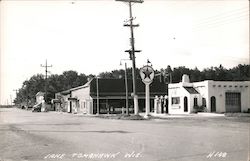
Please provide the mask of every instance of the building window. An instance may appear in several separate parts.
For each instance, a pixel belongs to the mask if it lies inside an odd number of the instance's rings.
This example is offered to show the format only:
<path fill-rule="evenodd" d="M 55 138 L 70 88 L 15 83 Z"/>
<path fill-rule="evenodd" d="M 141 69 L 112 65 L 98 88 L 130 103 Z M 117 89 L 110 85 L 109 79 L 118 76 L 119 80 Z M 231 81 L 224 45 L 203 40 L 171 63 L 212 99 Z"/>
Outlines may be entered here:
<path fill-rule="evenodd" d="M 206 99 L 204 98 L 202 98 L 202 106 L 206 107 Z"/>
<path fill-rule="evenodd" d="M 198 106 L 198 100 L 195 96 L 194 101 L 194 105 L 195 107 Z"/>
<path fill-rule="evenodd" d="M 241 98 L 240 93 L 232 93 L 228 92 L 227 94 L 226 92 L 226 105 L 230 105 L 228 106 L 233 105 L 240 105 L 241 103 Z"/>
<path fill-rule="evenodd" d="M 172 97 L 172 105 L 180 104 L 180 97 Z"/>

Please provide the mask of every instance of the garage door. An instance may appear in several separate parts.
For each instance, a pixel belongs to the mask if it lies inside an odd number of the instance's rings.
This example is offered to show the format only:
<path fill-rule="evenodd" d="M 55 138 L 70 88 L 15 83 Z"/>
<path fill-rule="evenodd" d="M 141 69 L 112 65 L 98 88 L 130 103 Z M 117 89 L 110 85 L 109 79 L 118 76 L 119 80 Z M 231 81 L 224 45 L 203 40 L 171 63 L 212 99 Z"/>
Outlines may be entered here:
<path fill-rule="evenodd" d="M 226 95 L 226 112 L 241 112 L 241 94 L 239 93 L 227 92 Z"/>

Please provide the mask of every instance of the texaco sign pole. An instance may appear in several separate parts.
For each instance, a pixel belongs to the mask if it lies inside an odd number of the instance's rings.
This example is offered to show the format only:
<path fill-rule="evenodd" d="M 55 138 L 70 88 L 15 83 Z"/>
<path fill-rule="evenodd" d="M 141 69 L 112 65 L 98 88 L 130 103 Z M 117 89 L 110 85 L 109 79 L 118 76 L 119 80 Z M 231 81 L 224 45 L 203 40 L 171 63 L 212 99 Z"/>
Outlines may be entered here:
<path fill-rule="evenodd" d="M 149 84 L 145 84 L 145 90 L 146 94 L 145 92 L 146 98 L 145 97 L 146 101 L 145 99 L 146 103 L 146 109 L 145 116 L 146 118 L 149 114 L 150 110 L 150 93 L 149 95 L 150 91 L 149 88 Z"/>
<path fill-rule="evenodd" d="M 141 78 L 145 85 L 145 105 L 146 103 L 145 112 L 145 116 L 143 117 L 148 117 L 150 110 L 150 90 L 149 86 L 152 82 L 154 77 L 154 71 L 152 67 L 147 65 L 143 67 L 140 70 L 140 74 Z"/>

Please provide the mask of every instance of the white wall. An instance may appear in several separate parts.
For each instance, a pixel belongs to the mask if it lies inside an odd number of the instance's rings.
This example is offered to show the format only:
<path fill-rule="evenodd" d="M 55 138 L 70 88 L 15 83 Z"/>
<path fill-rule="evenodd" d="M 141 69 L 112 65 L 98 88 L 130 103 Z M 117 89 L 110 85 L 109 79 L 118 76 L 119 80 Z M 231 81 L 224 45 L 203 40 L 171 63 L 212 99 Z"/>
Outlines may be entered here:
<path fill-rule="evenodd" d="M 206 102 L 206 107 L 208 112 L 210 112 L 210 100 L 208 92 L 209 88 L 208 90 L 208 81 L 204 81 L 200 82 L 197 82 L 193 83 L 193 87 L 200 93 L 198 100 L 198 105 L 201 106 L 202 104 L 202 98 L 205 98 Z"/>
<path fill-rule="evenodd" d="M 43 99 L 44 101 L 44 96 L 39 95 L 37 96 L 36 97 L 36 102 L 37 104 L 42 103 Z"/>
<path fill-rule="evenodd" d="M 78 112 L 82 113 L 86 113 L 87 114 L 91 113 L 91 109 L 90 111 L 89 106 L 88 104 L 90 103 L 88 103 L 91 98 L 90 95 L 90 87 L 88 86 L 87 86 L 74 90 L 72 90 L 71 93 L 72 98 L 77 98 L 79 102 Z"/>
<path fill-rule="evenodd" d="M 185 91 L 187 90 L 183 88 L 184 83 L 177 83 L 175 84 L 169 84 L 168 89 L 169 101 L 168 108 L 169 114 L 188 114 L 192 112 L 193 108 L 193 97 L 195 96 L 190 95 L 188 91 Z M 184 97 L 186 96 L 188 100 L 188 112 L 184 112 Z M 179 104 L 172 104 L 172 98 L 175 97 L 179 97 L 180 99 L 180 100 Z M 189 86 L 191 85 L 189 84 L 187 85 Z M 188 84 L 184 84 L 186 85 Z"/>
<path fill-rule="evenodd" d="M 211 98 L 213 95 L 216 99 L 216 112 L 226 112 L 226 92 L 234 92 L 241 93 L 241 112 L 247 111 L 250 106 L 250 81 L 238 81 L 240 82 L 232 81 L 214 81 L 208 80 L 210 81 L 206 81 L 191 83 L 182 83 L 169 84 L 168 90 L 169 98 L 169 113 L 172 114 L 184 114 L 184 97 L 187 96 L 188 100 L 188 113 L 192 112 L 193 110 L 194 101 L 194 97 L 198 97 L 198 105 L 201 106 L 202 104 L 202 98 L 206 98 L 206 103 L 207 111 L 211 113 Z M 198 94 L 190 94 L 183 88 L 183 84 L 185 86 L 192 86 L 200 93 Z M 180 97 L 180 104 L 176 105 L 172 105 L 172 97 Z"/>
<path fill-rule="evenodd" d="M 226 98 L 226 92 L 236 92 L 241 93 L 241 112 L 247 111 L 250 106 L 250 100 L 249 102 L 250 96 L 250 85 L 249 87 L 250 81 L 246 82 L 240 81 L 239 82 L 233 81 L 209 81 L 209 89 L 208 94 L 210 99 L 213 96 L 217 97 L 216 98 L 216 112 L 226 112 L 226 106 L 225 102 Z"/>

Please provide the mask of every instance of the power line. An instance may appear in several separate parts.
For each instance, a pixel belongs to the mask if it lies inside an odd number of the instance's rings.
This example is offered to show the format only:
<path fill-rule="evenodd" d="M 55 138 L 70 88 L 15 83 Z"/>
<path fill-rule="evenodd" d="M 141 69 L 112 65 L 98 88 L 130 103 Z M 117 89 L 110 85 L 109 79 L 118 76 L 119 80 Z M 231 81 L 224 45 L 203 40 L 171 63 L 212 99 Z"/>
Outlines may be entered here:
<path fill-rule="evenodd" d="M 201 25 L 193 28 L 193 31 L 198 31 L 206 29 L 209 29 L 225 25 L 232 23 L 234 23 L 240 21 L 246 20 L 248 17 L 248 15 L 243 15 L 243 16 L 231 18 L 232 19 L 223 20 L 219 22 L 216 22 L 204 25 L 203 26 Z"/>
<path fill-rule="evenodd" d="M 248 8 L 240 8 L 242 9 L 233 10 L 225 12 L 218 14 L 208 17 L 201 19 L 197 25 L 206 23 L 210 21 L 215 21 L 216 19 L 220 19 L 227 18 L 231 16 L 236 16 L 234 15 L 245 13 L 243 14 L 248 14 L 249 10 Z"/>
<path fill-rule="evenodd" d="M 223 25 L 234 22 L 246 19 L 249 17 L 249 10 L 246 10 L 246 11 L 238 13 L 233 13 L 221 15 L 215 17 L 211 17 L 206 19 L 202 21 L 201 21 L 195 25 L 194 30 L 205 28 L 207 27 L 208 28 L 214 27 L 218 26 Z"/>
<path fill-rule="evenodd" d="M 208 21 L 205 23 L 196 24 L 196 26 L 200 27 L 198 26 L 204 26 L 212 24 L 221 23 L 224 21 L 229 21 L 235 19 L 237 19 L 241 17 L 246 17 L 250 14 L 246 13 L 243 13 L 240 15 L 229 16 L 224 18 L 216 19 L 212 21 Z"/>

